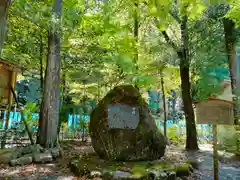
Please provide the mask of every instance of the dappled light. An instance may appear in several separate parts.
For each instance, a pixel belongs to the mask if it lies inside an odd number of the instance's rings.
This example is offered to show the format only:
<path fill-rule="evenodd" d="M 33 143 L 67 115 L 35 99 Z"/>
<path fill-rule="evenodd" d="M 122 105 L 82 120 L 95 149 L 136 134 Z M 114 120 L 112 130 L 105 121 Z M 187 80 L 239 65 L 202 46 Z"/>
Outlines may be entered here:
<path fill-rule="evenodd" d="M 235 0 L 221 1 L 186 0 L 76 0 L 31 1 L 25 0 L 0 0 L 0 140 L 1 144 L 0 155 L 0 179 L 22 180 L 27 179 L 68 180 L 120 180 L 125 179 L 148 180 L 240 180 L 240 46 L 239 15 L 240 5 Z"/>

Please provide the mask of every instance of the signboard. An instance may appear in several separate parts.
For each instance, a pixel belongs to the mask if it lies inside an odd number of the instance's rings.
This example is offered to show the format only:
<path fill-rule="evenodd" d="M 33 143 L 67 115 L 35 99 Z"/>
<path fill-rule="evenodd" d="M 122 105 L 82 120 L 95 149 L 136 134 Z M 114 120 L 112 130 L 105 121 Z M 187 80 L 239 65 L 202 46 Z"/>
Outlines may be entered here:
<path fill-rule="evenodd" d="M 10 79 L 11 71 L 10 71 L 7 69 L 5 69 L 0 66 L 0 102 L 1 104 L 6 105 L 8 101 L 9 89 Z"/>
<path fill-rule="evenodd" d="M 10 92 L 10 83 L 14 89 L 15 87 L 16 82 L 16 78 L 17 74 L 14 72 L 18 72 L 18 69 L 12 65 L 7 63 L 1 60 L 0 61 L 0 104 L 3 105 L 7 105 L 8 103 L 8 99 Z"/>
<path fill-rule="evenodd" d="M 108 105 L 108 124 L 111 129 L 136 129 L 139 123 L 139 115 L 138 108 L 129 106 L 127 105 L 110 105 L 112 104 Z"/>
<path fill-rule="evenodd" d="M 215 70 L 208 74 L 211 75 L 216 80 L 215 83 L 219 83 L 221 88 L 224 89 L 222 93 L 216 97 L 211 97 L 211 99 L 207 100 L 201 102 L 196 104 L 196 115 L 197 123 L 200 124 L 212 124 L 213 126 L 213 156 L 214 176 L 214 180 L 218 180 L 219 178 L 218 152 L 217 151 L 217 125 L 233 125 L 234 123 L 233 102 L 233 98 L 231 86 L 231 82 L 229 80 L 229 70 L 226 68 L 216 68 Z"/>
<path fill-rule="evenodd" d="M 197 123 L 200 124 L 204 124 L 223 125 L 233 125 L 234 123 L 233 104 L 234 103 L 222 100 L 218 100 L 216 99 L 214 100 L 207 100 L 196 104 L 196 115 Z"/>

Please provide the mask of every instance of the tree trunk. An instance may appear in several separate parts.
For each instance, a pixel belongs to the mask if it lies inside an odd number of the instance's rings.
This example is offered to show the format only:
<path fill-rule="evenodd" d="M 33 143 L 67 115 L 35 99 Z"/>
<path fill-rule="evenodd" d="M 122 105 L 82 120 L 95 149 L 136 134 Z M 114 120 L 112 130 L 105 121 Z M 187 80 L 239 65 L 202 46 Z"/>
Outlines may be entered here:
<path fill-rule="evenodd" d="M 97 86 L 97 103 L 99 103 L 100 99 L 100 80 L 98 80 L 97 83 L 98 83 Z"/>
<path fill-rule="evenodd" d="M 65 69 L 62 69 L 62 106 L 64 104 L 66 97 L 66 76 Z"/>
<path fill-rule="evenodd" d="M 237 93 L 236 85 L 237 81 L 236 77 L 237 69 L 237 63 L 236 44 L 237 40 L 236 35 L 235 25 L 234 22 L 230 19 L 226 19 L 226 17 L 223 21 L 225 37 L 225 41 L 226 51 L 228 59 L 229 68 L 230 74 L 231 84 L 232 90 L 232 94 L 236 96 L 236 100 L 234 97 L 234 123 L 237 124 L 238 124 L 239 112 L 239 105 L 238 103 L 239 93 Z"/>
<path fill-rule="evenodd" d="M 58 129 L 59 117 L 59 100 L 60 68 L 60 36 L 59 32 L 60 28 L 60 21 L 62 5 L 62 0 L 55 0 L 53 7 L 53 16 L 57 22 L 53 22 L 53 27 L 49 30 L 48 35 L 48 56 L 46 69 L 43 98 L 41 109 L 40 131 L 39 132 L 38 142 L 36 142 L 46 148 L 57 147 L 57 138 L 58 134 L 57 133 Z"/>
<path fill-rule="evenodd" d="M 190 62 L 191 58 L 189 54 L 189 50 L 188 43 L 189 37 L 187 25 L 188 18 L 187 16 L 183 16 L 179 25 L 180 25 L 181 31 L 181 44 L 180 48 L 172 41 L 171 40 L 167 34 L 165 30 L 161 32 L 165 39 L 173 48 L 176 52 L 180 60 L 180 69 L 181 85 L 182 97 L 184 106 L 184 110 L 186 122 L 186 132 L 187 136 L 186 141 L 186 149 L 189 150 L 198 150 L 197 133 L 196 129 L 194 112 L 193 107 L 191 94 L 190 77 L 189 72 Z"/>
<path fill-rule="evenodd" d="M 161 89 L 162 93 L 163 103 L 164 117 L 164 136 L 167 137 L 167 119 L 166 104 L 165 92 L 164 85 L 164 81 L 163 77 L 162 70 L 160 70 L 161 82 Z"/>
<path fill-rule="evenodd" d="M 39 55 L 40 60 L 39 58 L 40 62 L 40 82 L 41 94 L 43 92 L 44 86 L 44 82 L 43 67 L 43 46 L 42 35 L 40 35 L 40 49 L 39 52 L 40 50 Z"/>
<path fill-rule="evenodd" d="M 180 68 L 181 86 L 182 96 L 186 121 L 186 132 L 187 136 L 186 141 L 186 149 L 189 150 L 197 150 L 199 149 L 197 139 L 197 134 L 195 120 L 194 112 L 192 103 L 191 90 L 190 77 L 189 73 L 190 61 L 189 50 L 188 43 L 189 37 L 187 27 L 187 20 L 188 20 L 187 16 L 183 16 L 185 17 L 182 17 L 181 28 L 181 50 L 178 54 L 180 61 Z"/>
<path fill-rule="evenodd" d="M 139 68 L 138 65 L 138 48 L 137 43 L 138 45 L 139 26 L 139 12 L 138 14 L 139 8 L 139 4 L 138 0 L 134 0 L 134 27 L 133 31 L 135 42 L 135 52 L 134 57 L 135 71 L 137 72 Z M 138 82 L 135 83 L 135 89 L 136 87 L 139 91 L 139 88 L 136 83 Z"/>
<path fill-rule="evenodd" d="M 66 99 L 66 89 L 67 91 L 66 86 L 66 77 L 65 68 L 62 68 L 61 73 L 62 71 L 62 94 L 60 108 L 60 114 L 62 115 L 64 112 L 64 107 L 68 104 L 65 104 L 66 102 L 65 103 Z M 63 120 L 62 117 L 58 120 L 60 120 L 58 126 L 58 137 L 61 129 L 61 126 L 63 121 L 61 120 Z"/>
<path fill-rule="evenodd" d="M 6 32 L 7 22 L 7 14 L 10 3 L 10 0 L 1 0 L 0 3 L 0 56 L 2 51 L 2 50 L 6 34 L 7 30 Z"/>
<path fill-rule="evenodd" d="M 190 84 L 189 71 L 189 67 L 184 66 L 184 65 L 182 62 L 180 66 L 181 85 L 182 97 L 184 106 L 184 110 L 186 121 L 186 131 L 187 135 L 186 144 L 186 149 L 189 150 L 198 150 L 197 135 L 194 112 L 192 104 L 192 100 L 190 92 Z M 181 62 L 183 61 L 185 60 L 181 60 Z"/>

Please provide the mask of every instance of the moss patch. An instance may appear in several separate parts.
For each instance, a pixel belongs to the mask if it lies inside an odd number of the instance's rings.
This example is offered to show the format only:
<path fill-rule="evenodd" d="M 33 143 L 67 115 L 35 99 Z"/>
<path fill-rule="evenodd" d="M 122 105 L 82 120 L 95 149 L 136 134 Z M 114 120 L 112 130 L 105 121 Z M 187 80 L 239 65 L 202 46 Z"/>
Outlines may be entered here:
<path fill-rule="evenodd" d="M 184 164 L 176 166 L 175 167 L 174 171 L 175 171 L 177 176 L 180 177 L 185 176 L 189 176 L 190 174 L 191 169 L 191 165 L 187 163 L 184 163 Z"/>
<path fill-rule="evenodd" d="M 14 148 L 11 148 L 7 149 L 0 149 L 0 163 L 3 164 L 8 164 L 10 161 L 12 157 L 12 156 L 16 149 Z"/>
<path fill-rule="evenodd" d="M 78 176 L 90 176 L 91 171 L 98 171 L 102 173 L 104 176 L 104 172 L 113 173 L 116 171 L 127 172 L 131 174 L 133 178 L 142 178 L 147 177 L 150 173 L 151 171 L 168 172 L 175 172 L 178 177 L 184 176 L 188 176 L 190 172 L 191 168 L 190 164 L 186 163 L 179 165 L 173 165 L 173 163 L 165 161 L 157 161 L 153 162 L 149 161 L 129 162 L 116 162 L 106 161 L 101 159 L 97 156 L 93 156 L 93 157 L 86 159 L 77 159 L 73 160 L 70 164 L 70 168 L 73 173 Z"/>

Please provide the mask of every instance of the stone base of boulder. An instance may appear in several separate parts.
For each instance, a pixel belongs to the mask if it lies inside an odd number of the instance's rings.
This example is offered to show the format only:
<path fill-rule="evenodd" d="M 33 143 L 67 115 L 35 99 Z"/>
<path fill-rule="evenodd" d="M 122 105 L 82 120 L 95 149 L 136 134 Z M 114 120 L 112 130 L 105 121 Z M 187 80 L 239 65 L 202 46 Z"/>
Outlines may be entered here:
<path fill-rule="evenodd" d="M 10 158 L 9 165 L 14 166 L 18 166 L 35 163 L 47 163 L 52 161 L 55 159 L 60 156 L 60 150 L 56 148 L 49 149 L 45 149 L 38 144 L 34 144 L 36 145 L 32 145 L 25 147 L 23 147 L 19 148 L 12 152 L 12 157 Z"/>
<path fill-rule="evenodd" d="M 70 169 L 76 176 L 81 177 L 86 177 L 91 179 L 96 178 L 101 178 L 105 180 L 120 180 L 124 179 L 135 180 L 149 180 L 153 179 L 158 180 L 175 180 L 179 177 L 185 177 L 190 175 L 192 169 L 190 164 L 186 163 L 177 165 L 175 165 L 171 162 L 167 162 L 163 160 L 155 161 L 149 161 L 127 162 L 117 162 L 102 160 L 98 156 L 94 156 L 86 158 L 86 155 L 84 158 L 76 159 L 71 161 L 69 165 Z"/>

